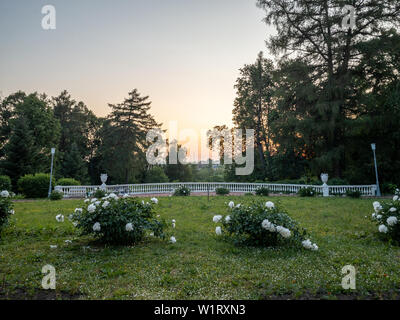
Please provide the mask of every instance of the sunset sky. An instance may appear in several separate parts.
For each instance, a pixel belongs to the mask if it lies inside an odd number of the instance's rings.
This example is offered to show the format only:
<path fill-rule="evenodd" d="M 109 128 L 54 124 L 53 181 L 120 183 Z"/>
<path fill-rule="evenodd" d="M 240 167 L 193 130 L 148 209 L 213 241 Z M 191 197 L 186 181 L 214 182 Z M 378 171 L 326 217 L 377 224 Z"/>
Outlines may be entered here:
<path fill-rule="evenodd" d="M 169 121 L 178 121 L 179 129 L 190 128 L 197 130 L 223 124 L 231 125 L 233 100 L 235 96 L 234 83 L 243 64 L 254 62 L 259 51 L 265 51 L 265 41 L 272 31 L 262 20 L 264 12 L 255 6 L 255 0 L 89 0 L 82 1 L 74 0 L 31 0 L 27 1 L 1 0 L 0 5 L 0 92 L 3 97 L 18 90 L 44 92 L 53 97 L 66 88 L 75 100 L 82 100 L 97 116 L 104 116 L 109 113 L 108 103 L 120 103 L 131 89 L 136 88 L 144 95 L 149 95 L 152 102 L 152 112 L 167 130 Z M 42 6 L 52 4 L 56 9 L 56 30 L 42 30 Z"/>

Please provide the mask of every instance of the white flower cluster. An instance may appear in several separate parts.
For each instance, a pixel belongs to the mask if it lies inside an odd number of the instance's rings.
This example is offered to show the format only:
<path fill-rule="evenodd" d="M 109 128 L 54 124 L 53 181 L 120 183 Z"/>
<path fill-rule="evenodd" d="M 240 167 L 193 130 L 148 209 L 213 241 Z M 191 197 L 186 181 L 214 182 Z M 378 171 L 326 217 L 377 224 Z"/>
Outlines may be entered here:
<path fill-rule="evenodd" d="M 314 243 L 313 243 L 308 239 L 303 241 L 302 240 L 302 244 L 304 248 L 311 250 L 316 251 L 318 250 L 318 246 Z"/>
<path fill-rule="evenodd" d="M 0 195 L 1 197 L 6 198 L 10 196 L 9 192 L 6 190 L 2 190 L 4 191 L 1 191 Z"/>
<path fill-rule="evenodd" d="M 393 214 L 397 214 L 398 212 L 397 208 L 393 206 L 396 205 L 396 202 L 399 201 L 399 196 L 397 191 L 396 189 L 396 194 L 393 198 L 393 201 L 392 206 L 388 209 L 386 213 L 390 213 L 390 216 L 386 218 L 386 222 L 383 218 L 383 214 L 384 215 L 386 210 L 383 210 L 383 206 L 377 201 L 373 202 L 374 213 L 372 213 L 372 218 L 380 223 L 378 227 L 378 231 L 381 233 L 388 233 L 389 231 L 389 227 L 394 227 L 398 222 L 398 218 Z"/>
<path fill-rule="evenodd" d="M 291 236 L 291 231 L 288 229 L 282 226 L 276 226 L 267 219 L 266 219 L 262 221 L 262 224 L 261 224 L 264 229 L 269 231 L 272 232 L 276 232 L 280 234 L 283 238 L 290 238 Z"/>

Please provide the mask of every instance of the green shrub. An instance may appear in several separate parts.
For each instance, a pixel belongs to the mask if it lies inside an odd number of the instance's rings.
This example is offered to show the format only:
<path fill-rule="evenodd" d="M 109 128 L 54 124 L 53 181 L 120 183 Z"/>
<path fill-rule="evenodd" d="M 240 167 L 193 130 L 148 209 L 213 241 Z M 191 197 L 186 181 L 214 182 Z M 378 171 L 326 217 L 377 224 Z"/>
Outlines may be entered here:
<path fill-rule="evenodd" d="M 255 190 L 255 194 L 259 196 L 268 196 L 269 194 L 269 189 L 265 187 L 259 187 Z"/>
<path fill-rule="evenodd" d="M 50 174 L 38 173 L 33 175 L 29 174 L 24 176 L 19 179 L 17 183 L 19 191 L 24 194 L 28 198 L 45 198 L 48 196 L 48 192 L 50 180 Z"/>
<path fill-rule="evenodd" d="M 62 186 L 76 186 L 81 185 L 80 181 L 76 180 L 72 178 L 61 178 L 59 179 L 58 179 L 55 185 Z"/>
<path fill-rule="evenodd" d="M 61 200 L 63 197 L 63 193 L 59 191 L 53 190 L 50 195 L 50 200 Z"/>
<path fill-rule="evenodd" d="M 149 171 L 147 171 L 145 179 L 145 183 L 164 183 L 168 182 L 168 177 L 165 173 L 162 167 L 157 166 L 153 166 Z"/>
<path fill-rule="evenodd" d="M 400 191 L 397 189 L 395 194 L 392 200 L 380 203 L 376 200 L 373 204 L 374 212 L 371 217 L 372 221 L 377 224 L 379 233 L 383 239 L 391 241 L 400 246 Z"/>
<path fill-rule="evenodd" d="M 179 186 L 178 188 L 174 190 L 173 195 L 176 196 L 190 196 L 191 191 L 188 187 L 184 186 Z"/>
<path fill-rule="evenodd" d="M 1 237 L 1 233 L 8 223 L 9 219 L 9 216 L 14 213 L 12 200 L 11 202 L 10 198 L 10 194 L 7 190 L 3 190 L 0 194 L 0 239 Z"/>
<path fill-rule="evenodd" d="M 397 188 L 396 184 L 391 183 L 387 183 L 387 182 L 382 184 L 382 193 L 385 194 L 393 194 L 395 193 Z"/>
<path fill-rule="evenodd" d="M 217 195 L 228 195 L 230 192 L 230 190 L 226 188 L 222 187 L 218 187 L 220 188 L 216 188 L 215 191 Z"/>
<path fill-rule="evenodd" d="M 361 192 L 357 190 L 353 191 L 354 190 L 346 190 L 346 195 L 347 197 L 356 198 L 360 198 L 361 196 Z"/>
<path fill-rule="evenodd" d="M 299 227 L 297 222 L 288 215 L 283 208 L 276 207 L 275 204 L 269 201 L 265 203 L 256 202 L 250 205 L 239 205 L 235 206 L 232 200 L 229 204 L 229 215 L 225 216 L 214 216 L 213 221 L 216 223 L 222 222 L 222 228 L 216 227 L 216 234 L 225 234 L 227 238 L 231 238 L 236 244 L 241 244 L 255 246 L 277 246 L 285 243 L 300 247 L 303 246 L 309 249 L 316 250 L 319 248 L 306 239 L 307 234 L 305 230 Z"/>
<path fill-rule="evenodd" d="M 248 196 L 252 196 L 255 195 L 251 192 L 247 192 L 243 195 Z"/>
<path fill-rule="evenodd" d="M 312 187 L 304 187 L 306 188 L 302 188 L 298 191 L 298 195 L 301 197 L 312 197 L 316 195 L 315 189 Z"/>
<path fill-rule="evenodd" d="M 106 196 L 106 191 L 99 188 L 93 193 L 93 197 L 101 199 L 99 198 L 102 198 Z"/>
<path fill-rule="evenodd" d="M 326 183 L 329 185 L 347 185 L 349 184 L 347 180 L 339 178 L 332 178 Z"/>
<path fill-rule="evenodd" d="M 10 177 L 9 177 L 5 175 L 0 175 L 0 191 L 3 190 L 11 190 L 12 186 Z"/>
<path fill-rule="evenodd" d="M 166 225 L 164 221 L 158 221 L 155 217 L 153 202 L 149 203 L 145 203 L 133 198 L 118 198 L 115 194 L 112 194 L 100 200 L 95 200 L 83 208 L 77 208 L 70 218 L 81 231 L 83 235 L 92 235 L 97 239 L 108 244 L 134 244 L 140 242 L 147 232 L 151 232 L 155 237 L 165 238 L 164 229 Z"/>

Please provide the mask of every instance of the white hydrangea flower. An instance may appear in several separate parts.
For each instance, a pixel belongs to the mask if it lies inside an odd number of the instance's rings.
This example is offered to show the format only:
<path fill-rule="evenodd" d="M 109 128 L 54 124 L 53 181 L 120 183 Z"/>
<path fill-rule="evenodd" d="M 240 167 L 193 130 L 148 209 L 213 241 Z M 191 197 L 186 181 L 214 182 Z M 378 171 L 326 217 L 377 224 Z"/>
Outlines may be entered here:
<path fill-rule="evenodd" d="M 114 193 L 110 193 L 108 196 L 109 198 L 117 200 L 119 199 L 117 195 Z"/>
<path fill-rule="evenodd" d="M 374 213 L 376 212 L 372 213 L 372 215 L 371 215 L 373 219 L 376 219 L 376 213 Z"/>
<path fill-rule="evenodd" d="M 96 205 L 94 204 L 90 204 L 87 209 L 89 213 L 93 213 L 96 209 Z"/>
<path fill-rule="evenodd" d="M 151 200 L 153 203 L 158 204 L 158 199 L 154 197 L 152 198 L 151 199 Z"/>
<path fill-rule="evenodd" d="M 392 207 L 388 210 L 391 212 L 395 212 L 398 210 L 394 207 Z"/>
<path fill-rule="evenodd" d="M 308 239 L 303 241 L 302 242 L 303 247 L 307 249 L 311 249 L 312 247 L 312 242 Z"/>
<path fill-rule="evenodd" d="M 85 203 L 89 202 L 91 200 L 89 199 L 85 199 L 84 202 Z"/>
<path fill-rule="evenodd" d="M 276 226 L 276 231 L 284 238 L 289 238 L 291 235 L 291 231 L 288 229 L 284 227 L 280 226 L 278 226 L 277 228 Z"/>
<path fill-rule="evenodd" d="M 64 216 L 62 214 L 58 214 L 56 217 L 56 220 L 59 222 L 64 222 Z"/>
<path fill-rule="evenodd" d="M 51 250 L 52 249 L 56 249 L 57 247 L 57 245 L 50 245 Z"/>
<path fill-rule="evenodd" d="M 399 200 L 399 196 L 397 195 L 396 194 L 393 198 L 393 201 L 398 201 Z"/>
<path fill-rule="evenodd" d="M 77 208 L 73 211 L 76 213 L 82 213 L 83 209 L 81 208 Z"/>
<path fill-rule="evenodd" d="M 103 208 L 107 208 L 110 203 L 108 202 L 110 201 L 105 201 L 102 205 Z"/>
<path fill-rule="evenodd" d="M 174 223 L 177 221 L 174 219 L 171 220 L 173 224 Z"/>
<path fill-rule="evenodd" d="M 236 208 L 238 208 L 242 205 L 240 204 L 236 205 Z"/>
<path fill-rule="evenodd" d="M 13 209 L 8 212 L 12 215 L 16 214 L 15 213 L 15 209 L 14 211 Z"/>
<path fill-rule="evenodd" d="M 267 202 L 266 202 L 265 206 L 269 209 L 273 209 L 275 206 L 273 202 L 269 201 Z"/>
<path fill-rule="evenodd" d="M 215 215 L 213 218 L 213 222 L 216 223 L 217 223 L 222 219 L 222 215 Z"/>
<path fill-rule="evenodd" d="M 387 222 L 388 226 L 393 226 L 393 225 L 397 224 L 398 220 L 397 217 L 393 216 L 391 216 L 387 218 Z"/>
<path fill-rule="evenodd" d="M 76 222 L 71 223 L 75 226 L 73 227 L 75 227 L 79 224 Z"/>
<path fill-rule="evenodd" d="M 93 203 L 97 201 L 99 200 L 96 198 L 94 198 L 90 200 L 92 204 Z"/>
<path fill-rule="evenodd" d="M 127 223 L 125 227 L 126 231 L 129 232 L 133 231 L 133 227 L 132 223 Z"/>
<path fill-rule="evenodd" d="M 96 222 L 93 226 L 93 231 L 98 232 L 101 230 L 101 226 L 99 222 Z"/>
<path fill-rule="evenodd" d="M 376 219 L 380 220 L 382 217 L 382 215 L 378 215 L 377 214 Z"/>
<path fill-rule="evenodd" d="M 229 223 L 231 219 L 230 215 L 227 215 L 225 218 L 225 222 Z"/>
<path fill-rule="evenodd" d="M 230 208 L 233 208 L 235 205 L 233 201 L 230 201 L 228 205 Z"/>
<path fill-rule="evenodd" d="M 98 202 L 97 200 L 94 204 L 97 206 L 102 202 L 98 200 Z"/>
<path fill-rule="evenodd" d="M 215 231 L 217 235 L 221 235 L 222 233 L 221 227 L 217 226 L 219 227 L 216 227 Z"/>
<path fill-rule="evenodd" d="M 267 230 L 271 232 L 275 232 L 276 230 L 275 225 L 272 223 L 267 219 L 266 219 L 262 221 L 262 227 Z"/>
<path fill-rule="evenodd" d="M 7 190 L 3 190 L 2 192 L 1 190 L 0 196 L 5 198 L 9 197 L 10 194 L 9 193 Z"/>
<path fill-rule="evenodd" d="M 176 241 L 176 238 L 173 236 L 170 237 L 170 242 L 172 243 L 176 243 L 177 239 Z"/>
<path fill-rule="evenodd" d="M 388 232 L 388 228 L 384 225 L 383 224 L 378 227 L 379 232 L 383 233 L 387 233 Z"/>
<path fill-rule="evenodd" d="M 124 193 L 123 198 L 128 198 L 129 196 L 129 194 L 125 194 Z"/>
<path fill-rule="evenodd" d="M 68 244 L 72 243 L 72 240 L 65 240 L 64 242 Z"/>
<path fill-rule="evenodd" d="M 315 243 L 312 245 L 312 249 L 310 250 L 317 251 L 318 251 L 319 248 L 318 247 Z"/>
<path fill-rule="evenodd" d="M 176 226 L 175 222 L 172 222 L 172 227 L 175 228 Z"/>
<path fill-rule="evenodd" d="M 382 208 L 381 204 L 377 201 L 376 200 L 373 204 L 374 209 L 376 213 L 379 213 L 382 209 Z"/>

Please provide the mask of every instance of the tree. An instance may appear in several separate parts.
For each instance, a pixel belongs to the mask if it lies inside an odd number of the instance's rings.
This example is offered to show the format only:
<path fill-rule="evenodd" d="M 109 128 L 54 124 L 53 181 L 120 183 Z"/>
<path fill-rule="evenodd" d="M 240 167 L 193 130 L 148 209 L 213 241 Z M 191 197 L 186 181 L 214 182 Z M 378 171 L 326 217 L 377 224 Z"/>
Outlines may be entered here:
<path fill-rule="evenodd" d="M 168 182 L 168 178 L 166 174 L 164 172 L 163 168 L 159 166 L 154 166 L 151 168 L 146 172 L 145 183 L 164 183 Z"/>
<path fill-rule="evenodd" d="M 238 129 L 254 129 L 255 135 L 255 150 L 257 150 L 258 160 L 256 163 L 256 171 L 258 171 L 261 178 L 264 179 L 267 175 L 267 168 L 265 152 L 269 155 L 271 151 L 271 147 L 272 142 L 270 134 L 270 116 L 273 106 L 271 99 L 273 92 L 274 85 L 272 79 L 273 65 L 272 61 L 263 57 L 263 53 L 260 52 L 255 63 L 250 65 L 245 65 L 240 71 L 240 76 L 237 80 L 235 85 L 237 97 L 235 99 L 233 113 L 233 121 Z"/>
<path fill-rule="evenodd" d="M 60 121 L 61 127 L 61 134 L 58 146 L 58 163 L 57 161 L 58 175 L 61 176 L 75 178 L 81 181 L 88 181 L 88 165 L 90 160 L 93 155 L 93 149 L 97 148 L 93 143 L 99 126 L 97 117 L 89 110 L 83 102 L 75 102 L 65 89 L 59 96 L 53 97 L 52 102 L 55 117 Z M 72 150 L 73 154 L 69 154 Z"/>
<path fill-rule="evenodd" d="M 137 181 L 143 181 L 145 170 L 147 166 L 146 155 L 146 151 L 150 144 L 146 140 L 147 132 L 151 129 L 158 129 L 162 124 L 157 123 L 149 112 L 151 103 L 148 96 L 142 97 L 136 89 L 129 93 L 129 97 L 119 104 L 110 104 L 112 111 L 104 123 L 100 133 L 101 140 L 97 155 L 100 159 L 100 167 L 104 169 L 109 175 L 111 181 L 127 183 Z"/>
<path fill-rule="evenodd" d="M 354 68 L 359 62 L 360 56 L 358 45 L 366 40 L 379 36 L 381 32 L 400 23 L 400 3 L 396 0 L 355 0 L 351 2 L 357 13 L 357 22 L 354 28 L 342 28 L 342 21 L 344 17 L 342 7 L 345 3 L 341 0 L 258 0 L 257 4 L 266 11 L 265 21 L 276 26 L 277 34 L 270 37 L 267 43 L 270 50 L 276 55 L 283 53 L 281 58 L 285 60 L 291 57 L 301 61 L 311 68 L 310 75 L 319 92 L 315 106 L 320 116 L 319 127 L 316 140 L 321 147 L 314 156 L 315 163 L 333 163 L 331 171 L 338 176 L 342 176 L 345 165 L 344 147 L 345 141 L 345 133 L 347 120 L 355 116 L 352 112 L 352 107 L 349 103 L 353 90 L 351 84 Z"/>
<path fill-rule="evenodd" d="M 1 162 L 1 166 L 6 173 L 12 178 L 14 187 L 16 180 L 21 174 L 28 173 L 45 172 L 49 171 L 50 148 L 56 146 L 58 141 L 60 128 L 59 122 L 54 117 L 53 112 L 49 106 L 48 101 L 45 95 L 40 96 L 35 93 L 27 96 L 21 92 L 10 96 L 3 101 L 6 105 L 6 110 L 9 114 L 6 124 L 7 128 L 4 132 L 7 132 L 3 148 L 4 152 L 4 156 Z"/>

